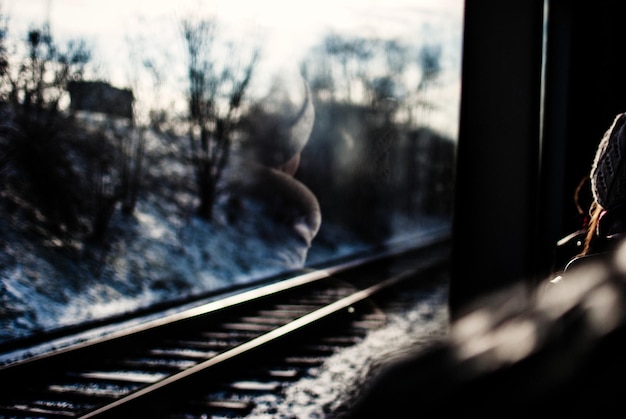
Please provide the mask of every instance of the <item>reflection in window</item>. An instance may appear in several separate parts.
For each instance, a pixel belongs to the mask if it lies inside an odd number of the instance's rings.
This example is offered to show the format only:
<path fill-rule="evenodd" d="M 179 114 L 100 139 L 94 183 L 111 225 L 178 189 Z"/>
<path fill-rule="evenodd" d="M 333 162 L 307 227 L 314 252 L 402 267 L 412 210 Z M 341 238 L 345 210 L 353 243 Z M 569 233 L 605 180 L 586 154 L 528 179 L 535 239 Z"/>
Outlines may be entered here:
<path fill-rule="evenodd" d="M 0 340 L 18 338 L 42 329 L 52 329 L 126 312 L 158 302 L 173 301 L 303 267 L 314 266 L 449 225 L 452 206 L 452 181 L 460 89 L 461 1 L 356 1 L 278 2 L 195 2 L 192 9 L 171 2 L 85 1 L 53 0 L 25 1 L 0 1 L 0 228 L 4 239 L 0 248 Z"/>

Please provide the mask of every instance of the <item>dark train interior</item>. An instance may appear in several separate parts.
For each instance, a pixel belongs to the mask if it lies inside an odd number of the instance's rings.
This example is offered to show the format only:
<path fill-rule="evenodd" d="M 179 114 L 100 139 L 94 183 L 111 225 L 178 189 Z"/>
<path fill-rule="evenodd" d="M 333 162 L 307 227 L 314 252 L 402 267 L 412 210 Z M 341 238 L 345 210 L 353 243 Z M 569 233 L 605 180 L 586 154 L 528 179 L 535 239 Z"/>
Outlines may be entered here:
<path fill-rule="evenodd" d="M 454 281 L 452 306 L 470 296 L 508 281 L 524 280 L 532 282 L 546 277 L 551 271 L 554 246 L 559 239 L 580 228 L 581 218 L 576 209 L 574 195 L 578 185 L 589 173 L 598 142 L 617 114 L 624 111 L 623 55 L 619 53 L 622 4 L 616 1 L 599 2 L 592 7 L 558 1 L 546 2 L 547 18 L 544 38 L 544 2 L 527 2 L 523 5 L 468 1 L 466 5 L 465 18 L 462 107 L 457 170 Z"/>
<path fill-rule="evenodd" d="M 415 356 L 385 374 L 354 417 L 381 417 L 377 406 L 397 406 L 394 413 L 420 405 L 414 416 L 461 412 L 486 417 L 527 417 L 551 410 L 576 417 L 606 416 L 621 408 L 621 396 L 612 383 L 619 382 L 624 372 L 624 292 L 623 273 L 603 270 L 572 271 L 572 288 L 555 300 L 543 293 L 548 281 L 561 267 L 555 259 L 557 240 L 580 228 L 584 215 L 577 212 L 574 196 L 580 181 L 589 175 L 598 143 L 615 118 L 626 109 L 625 55 L 621 52 L 626 4 L 620 1 L 574 2 L 562 0 L 515 2 L 466 0 L 460 129 L 458 146 L 450 304 L 453 331 L 451 343 L 425 356 Z M 598 282 L 607 292 L 607 297 L 592 301 Z M 613 313 L 607 317 L 600 315 L 596 324 L 590 319 L 601 312 Z M 588 206 L 583 190 L 581 207 L 586 211 Z M 524 350 L 527 343 L 534 349 Z"/>

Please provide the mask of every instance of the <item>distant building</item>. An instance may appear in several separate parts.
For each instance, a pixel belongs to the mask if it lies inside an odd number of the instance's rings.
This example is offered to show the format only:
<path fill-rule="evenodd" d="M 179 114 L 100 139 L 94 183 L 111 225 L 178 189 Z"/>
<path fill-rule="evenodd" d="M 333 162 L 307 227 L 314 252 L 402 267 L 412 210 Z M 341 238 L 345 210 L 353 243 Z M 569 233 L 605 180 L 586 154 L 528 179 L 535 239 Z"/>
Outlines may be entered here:
<path fill-rule="evenodd" d="M 133 115 L 133 104 L 134 98 L 132 90 L 116 88 L 105 82 L 99 81 L 73 81 L 68 83 L 67 90 L 70 95 L 70 108 L 71 112 L 82 111 L 95 112 L 132 119 Z"/>

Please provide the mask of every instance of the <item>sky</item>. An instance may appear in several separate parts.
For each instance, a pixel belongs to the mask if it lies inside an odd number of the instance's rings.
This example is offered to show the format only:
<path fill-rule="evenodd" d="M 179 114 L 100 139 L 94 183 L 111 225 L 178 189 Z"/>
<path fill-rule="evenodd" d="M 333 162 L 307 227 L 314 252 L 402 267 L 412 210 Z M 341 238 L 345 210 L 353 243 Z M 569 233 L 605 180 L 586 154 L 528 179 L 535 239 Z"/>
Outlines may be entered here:
<path fill-rule="evenodd" d="M 225 22 L 239 24 L 253 22 L 259 22 L 278 31 L 289 30 L 296 30 L 302 35 L 322 29 L 327 26 L 346 29 L 374 30 L 390 33 L 401 33 L 406 25 L 411 25 L 429 15 L 446 15 L 451 19 L 461 19 L 463 1 L 459 0 L 318 0 L 310 1 L 270 0 L 185 0 L 179 1 L 161 0 L 2 0 L 8 13 L 16 17 L 26 16 L 30 19 L 44 19 L 48 16 L 60 26 L 71 26 L 73 31 L 93 34 L 119 30 L 120 26 L 130 23 L 137 17 L 149 20 L 171 17 L 191 11 L 201 11 L 218 16 Z"/>
<path fill-rule="evenodd" d="M 326 0 L 304 1 L 275 0 L 42 0 L 0 0 L 1 9 L 9 16 L 9 33 L 23 34 L 30 25 L 39 25 L 48 20 L 55 39 L 74 38 L 85 39 L 97 52 L 93 58 L 97 71 L 94 77 L 108 80 L 120 87 L 135 87 L 140 79 L 128 63 L 132 54 L 144 54 L 159 58 L 170 87 L 185 79 L 184 67 L 179 65 L 183 46 L 179 28 L 180 20 L 187 16 L 205 16 L 217 19 L 221 33 L 225 39 L 236 40 L 238 45 L 250 45 L 262 43 L 262 58 L 258 68 L 268 72 L 295 71 L 305 54 L 330 31 L 382 38 L 397 38 L 410 42 L 427 38 L 429 30 L 443 37 L 440 41 L 447 45 L 444 51 L 444 65 L 455 73 L 447 94 L 458 102 L 463 0 Z M 170 97 L 165 86 L 163 96 Z"/>

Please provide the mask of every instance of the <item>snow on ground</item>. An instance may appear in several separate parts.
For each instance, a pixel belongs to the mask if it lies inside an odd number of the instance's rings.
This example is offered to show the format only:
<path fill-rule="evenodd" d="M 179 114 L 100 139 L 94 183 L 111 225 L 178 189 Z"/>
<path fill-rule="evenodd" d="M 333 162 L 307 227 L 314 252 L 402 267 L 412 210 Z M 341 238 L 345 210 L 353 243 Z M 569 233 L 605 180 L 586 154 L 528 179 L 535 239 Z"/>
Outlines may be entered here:
<path fill-rule="evenodd" d="M 26 336 L 39 331 L 57 329 L 130 312 L 161 302 L 173 300 L 227 288 L 232 285 L 243 284 L 284 271 L 286 267 L 278 263 L 272 247 L 258 240 L 242 236 L 238 230 L 223 229 L 194 218 L 182 228 L 174 227 L 150 213 L 150 208 L 140 204 L 135 218 L 118 220 L 117 228 L 126 230 L 126 239 L 113 242 L 100 266 L 93 266 L 93 259 L 77 262 L 65 255 L 26 240 L 6 222 L 0 221 L 0 225 L 4 238 L 0 259 L 0 342 Z M 351 239 L 337 228 L 333 249 L 314 245 L 308 256 L 311 264 L 356 253 L 368 249 L 367 245 Z"/>
<path fill-rule="evenodd" d="M 139 204 L 134 218 L 116 220 L 117 228 L 125 230 L 124 240 L 115 240 L 106 253 L 101 256 L 100 266 L 95 266 L 98 255 L 76 261 L 69 256 L 26 239 L 5 221 L 0 221 L 0 227 L 4 239 L 0 250 L 0 341 L 23 337 L 38 331 L 56 329 L 133 311 L 157 303 L 196 295 L 269 276 L 285 269 L 276 260 L 276 256 L 267 253 L 273 250 L 262 242 L 249 237 L 243 237 L 239 231 L 221 228 L 193 218 L 184 226 L 178 227 L 157 216 L 148 205 Z"/>

